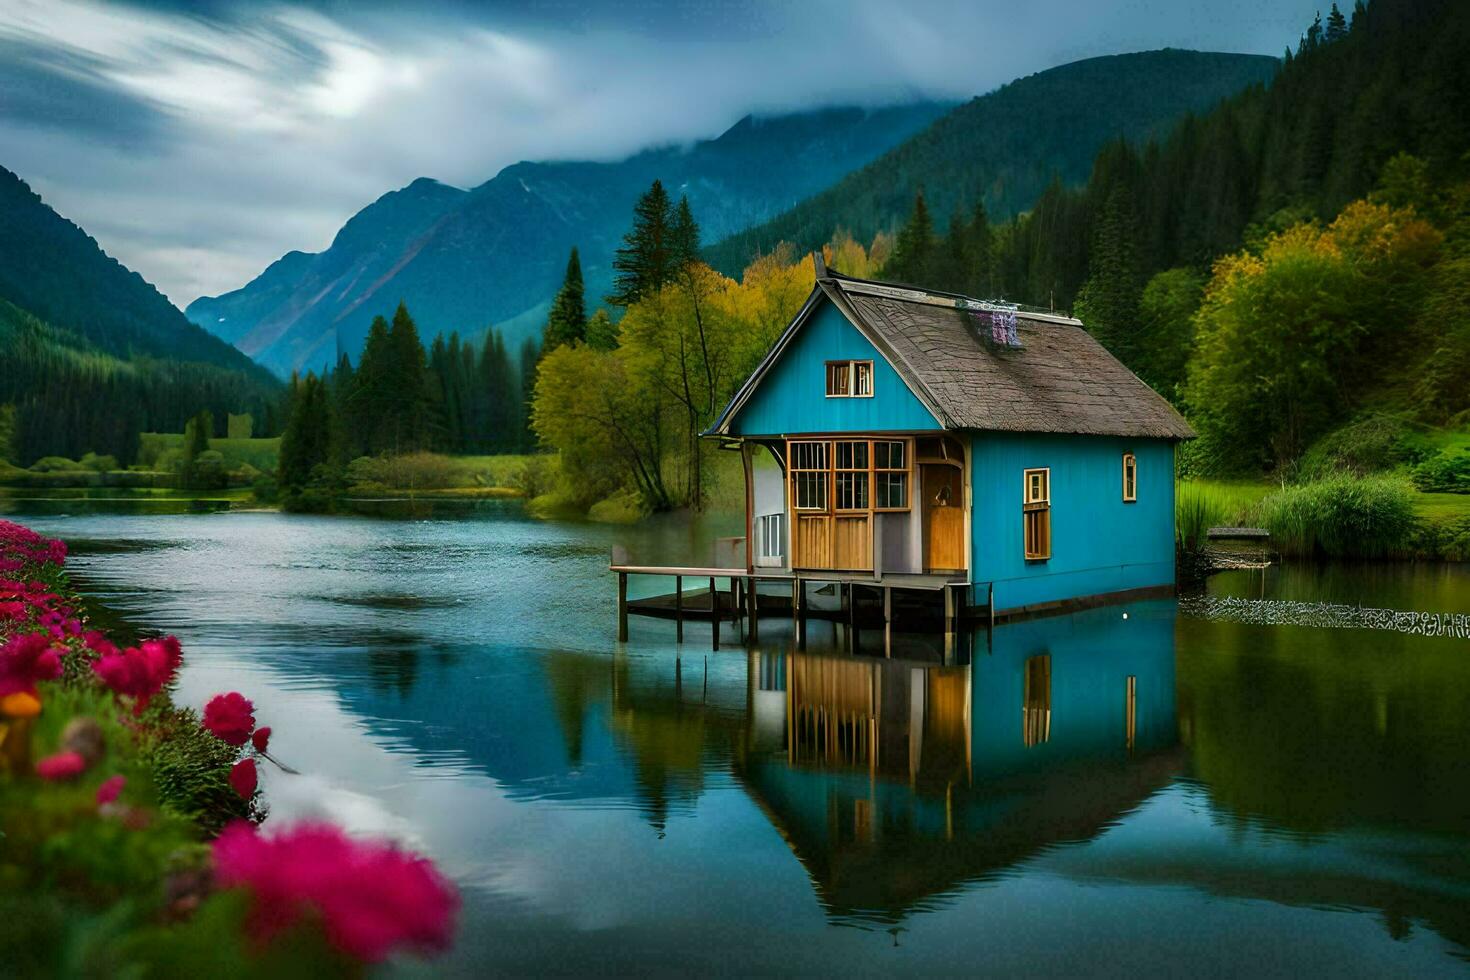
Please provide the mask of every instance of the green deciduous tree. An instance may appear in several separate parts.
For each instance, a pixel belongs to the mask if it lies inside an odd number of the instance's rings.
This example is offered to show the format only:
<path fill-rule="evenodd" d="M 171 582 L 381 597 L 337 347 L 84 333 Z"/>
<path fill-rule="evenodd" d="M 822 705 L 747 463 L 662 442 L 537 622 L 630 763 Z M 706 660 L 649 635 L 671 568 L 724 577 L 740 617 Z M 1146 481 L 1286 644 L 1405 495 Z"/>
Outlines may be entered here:
<path fill-rule="evenodd" d="M 1423 356 L 1414 328 L 1422 302 L 1425 281 L 1438 253 L 1441 235 L 1411 212 L 1365 201 L 1352 204 L 1327 228 L 1304 222 L 1268 239 L 1259 252 L 1241 252 L 1218 261 L 1196 320 L 1198 343 L 1188 371 L 1187 401 L 1200 429 L 1217 456 L 1244 468 L 1267 468 L 1293 461 L 1307 445 L 1364 399 L 1374 381 L 1396 365 L 1409 366 Z"/>

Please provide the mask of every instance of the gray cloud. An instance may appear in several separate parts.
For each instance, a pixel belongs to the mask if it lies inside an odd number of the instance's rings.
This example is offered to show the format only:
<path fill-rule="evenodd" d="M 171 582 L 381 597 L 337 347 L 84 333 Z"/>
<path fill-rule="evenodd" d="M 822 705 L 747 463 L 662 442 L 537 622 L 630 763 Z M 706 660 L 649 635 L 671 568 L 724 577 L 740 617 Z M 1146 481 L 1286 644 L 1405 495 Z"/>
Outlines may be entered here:
<path fill-rule="evenodd" d="M 155 3 L 99 6 L 83 0 L 0 0 L 0 163 L 20 173 L 51 203 L 182 306 L 198 295 L 236 288 L 288 249 L 323 249 L 346 218 L 382 193 L 424 175 L 471 187 L 517 159 L 618 158 L 648 145 L 712 137 L 748 111 L 777 112 L 840 103 L 884 104 L 924 95 L 965 98 L 1022 75 L 1081 57 L 1165 46 L 1276 53 L 1312 18 L 1313 2 L 1252 0 L 1237 4 L 1140 0 L 1105 7 L 1082 0 L 970 4 L 822 0 L 814 3 L 592 4 L 553 2 L 421 5 L 302 3 L 272 5 Z"/>

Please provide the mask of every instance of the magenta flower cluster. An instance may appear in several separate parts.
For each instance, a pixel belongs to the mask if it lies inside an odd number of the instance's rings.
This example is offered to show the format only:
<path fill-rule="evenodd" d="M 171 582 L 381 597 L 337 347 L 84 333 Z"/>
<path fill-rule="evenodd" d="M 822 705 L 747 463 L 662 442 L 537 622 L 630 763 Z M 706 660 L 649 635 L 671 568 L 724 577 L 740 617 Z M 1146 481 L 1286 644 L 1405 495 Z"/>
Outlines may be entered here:
<path fill-rule="evenodd" d="M 401 947 L 435 951 L 451 943 L 458 900 L 454 887 L 427 860 L 386 843 L 355 840 L 333 825 L 304 824 L 267 835 L 243 820 L 225 829 L 213 845 L 214 880 L 217 887 L 247 889 L 251 897 L 247 928 L 254 941 L 264 944 L 303 918 L 319 923 L 329 941 L 344 954 L 365 962 L 377 962 Z M 33 714 L 41 709 L 37 682 L 57 680 L 64 673 L 64 658 L 77 657 L 90 664 L 91 674 L 137 715 L 174 680 L 184 660 L 179 641 L 170 635 L 122 649 L 100 632 L 87 630 L 73 607 L 45 580 L 54 579 L 67 554 L 65 545 L 10 522 L 0 521 L 0 709 L 7 697 Z M 242 798 L 251 799 L 258 790 L 257 757 L 275 761 L 268 751 L 272 728 L 256 725 L 255 704 L 236 691 L 215 696 L 206 704 L 200 724 L 214 736 L 247 753 L 232 766 L 228 782 Z M 52 783 L 78 780 L 92 763 L 83 753 L 70 748 L 35 762 L 36 776 Z M 99 785 L 94 798 L 102 816 L 140 816 L 142 812 L 119 801 L 127 780 L 116 774 Z M 146 819 L 130 822 L 128 826 L 145 826 Z"/>

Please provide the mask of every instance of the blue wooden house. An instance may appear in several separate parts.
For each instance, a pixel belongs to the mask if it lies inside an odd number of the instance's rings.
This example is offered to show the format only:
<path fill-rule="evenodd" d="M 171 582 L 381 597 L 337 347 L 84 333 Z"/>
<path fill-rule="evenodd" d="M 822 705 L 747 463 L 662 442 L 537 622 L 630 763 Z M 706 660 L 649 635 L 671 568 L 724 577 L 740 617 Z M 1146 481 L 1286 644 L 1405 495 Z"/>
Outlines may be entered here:
<path fill-rule="evenodd" d="M 1105 350 L 1076 319 L 839 275 L 815 258 L 818 279 L 806 303 L 706 434 L 744 453 L 747 481 L 747 571 L 752 575 L 882 585 L 886 604 L 891 588 L 937 588 L 964 593 L 999 616 L 1169 592 L 1174 584 L 1174 454 L 1177 443 L 1195 435 L 1181 415 Z"/>

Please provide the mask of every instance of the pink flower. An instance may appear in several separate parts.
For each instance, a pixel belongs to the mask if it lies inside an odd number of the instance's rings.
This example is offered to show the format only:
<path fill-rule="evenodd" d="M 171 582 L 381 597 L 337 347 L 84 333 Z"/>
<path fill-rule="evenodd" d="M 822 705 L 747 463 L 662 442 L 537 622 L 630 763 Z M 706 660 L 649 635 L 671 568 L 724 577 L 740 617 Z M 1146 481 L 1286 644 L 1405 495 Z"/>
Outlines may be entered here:
<path fill-rule="evenodd" d="M 75 751 L 65 751 L 37 761 L 34 768 L 37 776 L 48 781 L 70 781 L 80 775 L 86 768 L 86 761 L 82 755 Z"/>
<path fill-rule="evenodd" d="M 257 768 L 254 759 L 246 758 L 236 763 L 232 768 L 228 778 L 230 786 L 244 799 L 249 800 L 255 792 L 258 784 Z"/>
<path fill-rule="evenodd" d="M 116 801 L 125 785 L 127 779 L 121 775 L 114 775 L 103 782 L 99 787 L 96 793 L 96 802 L 99 807 L 105 806 Z"/>
<path fill-rule="evenodd" d="M 204 728 L 230 745 L 243 746 L 250 737 L 255 725 L 252 702 L 237 692 L 232 692 L 214 696 L 205 707 L 202 723 Z"/>
<path fill-rule="evenodd" d="M 118 647 L 99 631 L 88 631 L 83 636 L 84 645 L 90 652 L 98 656 L 116 655 L 119 651 Z"/>
<path fill-rule="evenodd" d="M 145 641 L 138 647 L 131 647 L 119 652 L 114 648 L 93 663 L 93 670 L 106 686 L 117 694 L 135 698 L 134 713 L 141 713 L 148 703 L 174 676 L 182 660 L 178 641 L 171 636 L 162 639 Z"/>
<path fill-rule="evenodd" d="M 263 753 L 267 752 L 269 740 L 272 730 L 270 726 L 263 726 L 255 730 L 251 738 L 252 745 L 256 752 Z"/>
<path fill-rule="evenodd" d="M 256 941 L 264 944 L 309 911 L 319 913 L 328 940 L 341 951 L 362 961 L 377 962 L 399 947 L 441 950 L 451 942 L 458 897 L 453 887 L 427 859 L 402 851 L 390 843 L 352 840 L 336 827 L 322 824 L 299 824 L 265 836 L 243 821 L 226 828 L 213 845 L 216 880 L 224 887 L 248 887 L 253 897 L 247 925 Z"/>
<path fill-rule="evenodd" d="M 60 657 L 49 636 L 42 633 L 28 633 L 13 637 L 0 647 L 0 697 L 15 693 L 36 694 L 36 682 L 43 680 L 52 680 L 61 676 L 62 666 Z"/>

